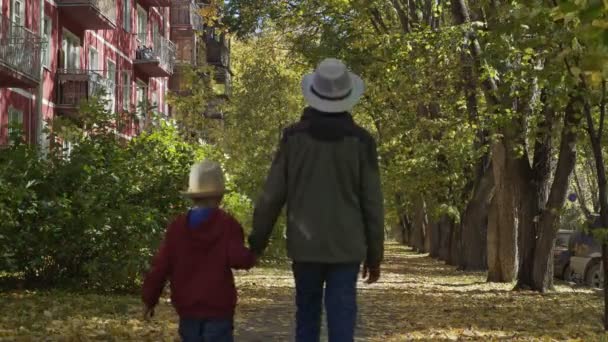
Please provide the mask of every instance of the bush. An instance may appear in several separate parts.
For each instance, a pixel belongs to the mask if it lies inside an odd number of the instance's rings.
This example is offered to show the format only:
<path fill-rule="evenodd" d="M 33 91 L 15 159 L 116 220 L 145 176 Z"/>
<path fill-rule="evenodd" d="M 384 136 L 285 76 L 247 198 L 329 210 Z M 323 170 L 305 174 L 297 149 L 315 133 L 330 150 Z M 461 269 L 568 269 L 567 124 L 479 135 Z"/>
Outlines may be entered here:
<path fill-rule="evenodd" d="M 114 115 L 104 110 L 103 103 L 92 101 L 81 106 L 77 123 L 68 118 L 58 118 L 53 124 L 54 132 L 75 143 L 68 157 L 62 149 L 55 146 L 49 154 L 44 154 L 35 146 L 25 144 L 15 137 L 16 144 L 0 151 L 0 278 L 18 278 L 29 286 L 75 286 L 79 288 L 114 291 L 136 289 L 170 219 L 187 208 L 190 203 L 179 194 L 187 185 L 188 173 L 192 163 L 208 157 L 226 163 L 226 151 L 206 144 L 188 142 L 174 125 L 161 120 L 157 126 L 130 141 L 124 141 L 115 134 Z M 247 195 L 235 188 L 238 181 L 227 171 L 227 185 L 230 191 L 223 206 L 244 224 L 246 232 L 251 225 L 253 203 Z M 267 258 L 276 261 L 284 252 L 283 225 L 273 235 Z"/>
<path fill-rule="evenodd" d="M 79 141 L 67 159 L 54 154 L 44 157 L 35 147 L 19 144 L 0 151 L 0 269 L 11 274 L 20 274 L 27 282 L 39 285 L 76 284 L 81 287 L 112 290 L 127 289 L 136 285 L 170 218 L 189 204 L 179 195 L 185 186 L 190 164 L 204 155 L 203 147 L 184 143 L 172 126 L 164 125 L 159 129 L 143 135 L 124 145 L 112 134 L 91 135 Z"/>

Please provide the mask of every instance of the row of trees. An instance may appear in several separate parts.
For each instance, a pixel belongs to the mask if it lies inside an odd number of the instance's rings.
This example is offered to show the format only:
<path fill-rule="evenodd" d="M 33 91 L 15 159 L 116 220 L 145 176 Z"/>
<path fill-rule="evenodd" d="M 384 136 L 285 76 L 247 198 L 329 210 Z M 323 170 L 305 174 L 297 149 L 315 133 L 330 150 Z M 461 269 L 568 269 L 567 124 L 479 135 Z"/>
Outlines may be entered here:
<path fill-rule="evenodd" d="M 225 14 L 232 32 L 242 38 L 249 54 L 238 58 L 257 58 L 256 69 L 238 73 L 244 87 L 235 94 L 228 123 L 236 128 L 230 131 L 241 143 L 252 142 L 243 152 L 229 151 L 245 159 L 244 170 L 256 169 L 256 180 L 267 166 L 280 129 L 299 114 L 301 103 L 294 97 L 301 72 L 311 69 L 322 57 L 337 57 L 344 60 L 368 82 L 365 97 L 355 113 L 357 120 L 373 130 L 378 139 L 389 218 L 408 232 L 409 242 L 417 251 L 428 253 L 466 270 L 488 270 L 488 281 L 517 282 L 518 287 L 547 292 L 552 286 L 552 248 L 568 191 L 577 191 L 581 212 L 591 218 L 595 211 L 601 216 L 601 227 L 608 227 L 608 199 L 605 170 L 606 146 L 605 112 L 608 69 L 608 4 L 598 1 L 482 1 L 478 2 L 429 0 L 317 0 L 265 1 L 231 0 Z M 257 183 L 242 173 L 240 180 L 257 188 Z M 602 238 L 606 229 L 597 229 L 596 235 Z"/>

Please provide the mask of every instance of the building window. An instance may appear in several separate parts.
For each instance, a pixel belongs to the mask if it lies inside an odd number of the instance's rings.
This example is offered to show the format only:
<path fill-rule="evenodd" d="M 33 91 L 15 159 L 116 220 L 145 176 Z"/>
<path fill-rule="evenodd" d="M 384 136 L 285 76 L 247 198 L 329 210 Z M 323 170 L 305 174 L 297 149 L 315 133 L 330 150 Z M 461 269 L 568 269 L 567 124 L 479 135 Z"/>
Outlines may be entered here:
<path fill-rule="evenodd" d="M 11 11 L 11 18 L 12 22 L 16 24 L 18 26 L 24 26 L 25 23 L 24 18 L 25 20 L 25 15 L 24 11 L 25 9 L 24 4 L 22 0 L 12 0 Z"/>
<path fill-rule="evenodd" d="M 142 133 L 146 126 L 148 106 L 147 91 L 148 89 L 146 83 L 140 80 L 137 80 L 137 91 L 136 95 L 137 99 L 137 117 L 139 121 L 139 129 Z"/>
<path fill-rule="evenodd" d="M 158 111 L 159 110 L 158 107 L 159 103 L 158 102 L 158 95 L 157 91 L 155 91 L 152 93 L 151 108 Z"/>
<path fill-rule="evenodd" d="M 23 112 L 18 110 L 13 107 L 9 107 L 8 112 L 8 131 L 9 143 L 14 143 L 17 136 L 21 136 L 23 132 Z"/>
<path fill-rule="evenodd" d="M 62 45 L 62 49 L 63 63 L 59 64 L 66 69 L 71 70 L 80 69 L 80 42 L 79 38 L 70 32 L 64 29 L 63 34 Z"/>
<path fill-rule="evenodd" d="M 106 110 L 113 113 L 115 110 L 115 100 L 116 94 L 115 96 L 116 88 L 116 63 L 108 59 L 107 62 L 107 73 L 106 77 L 108 81 L 108 87 Z"/>
<path fill-rule="evenodd" d="M 191 38 L 181 39 L 179 38 L 175 40 L 176 48 L 176 62 L 182 64 L 191 64 L 195 63 L 193 56 L 193 42 Z"/>
<path fill-rule="evenodd" d="M 124 29 L 127 33 L 131 31 L 131 4 L 130 0 L 123 0 L 123 25 Z"/>
<path fill-rule="evenodd" d="M 73 143 L 64 138 L 63 142 L 62 140 L 62 144 L 63 154 L 64 158 L 69 159 L 73 149 Z"/>
<path fill-rule="evenodd" d="M 96 49 L 92 47 L 89 47 L 89 55 L 88 59 L 89 70 L 98 70 L 99 66 L 99 64 L 98 53 Z"/>
<path fill-rule="evenodd" d="M 45 15 L 43 21 L 43 33 L 44 47 L 42 65 L 48 68 L 50 68 L 51 45 L 52 23 L 51 18 Z"/>
<path fill-rule="evenodd" d="M 158 23 L 154 23 L 152 27 L 152 36 L 153 42 L 155 45 L 156 46 L 160 44 L 160 38 L 161 36 L 159 27 Z"/>
<path fill-rule="evenodd" d="M 128 71 L 123 71 L 123 76 L 122 78 L 123 82 L 122 86 L 123 98 L 123 109 L 128 110 L 130 109 L 131 95 L 131 80 L 130 75 Z"/>
<path fill-rule="evenodd" d="M 148 17 L 147 13 L 144 9 L 143 7 L 139 6 L 137 8 L 137 27 L 138 33 L 137 31 L 138 38 L 141 43 L 146 44 L 147 32 L 147 27 Z"/>

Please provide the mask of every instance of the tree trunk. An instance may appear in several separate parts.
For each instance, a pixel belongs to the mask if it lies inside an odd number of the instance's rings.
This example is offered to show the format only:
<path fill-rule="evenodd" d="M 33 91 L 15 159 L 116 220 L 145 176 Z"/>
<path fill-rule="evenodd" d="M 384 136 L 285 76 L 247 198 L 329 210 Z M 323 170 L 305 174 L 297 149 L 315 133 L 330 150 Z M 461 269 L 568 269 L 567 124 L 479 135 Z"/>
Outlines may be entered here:
<path fill-rule="evenodd" d="M 468 203 L 463 216 L 461 230 L 461 241 L 460 246 L 461 254 L 459 258 L 459 268 L 463 270 L 486 270 L 488 265 L 487 262 L 487 243 L 488 213 L 494 191 L 494 180 L 491 165 L 484 169 L 482 176 L 478 179 L 477 183 L 474 187 L 473 196 Z"/>
<path fill-rule="evenodd" d="M 424 200 L 421 196 L 415 201 L 414 224 L 413 223 L 412 241 L 412 246 L 414 250 L 420 253 L 424 253 L 428 251 L 425 247 L 427 224 L 426 210 Z"/>
<path fill-rule="evenodd" d="M 450 237 L 450 253 L 448 261 L 447 259 L 447 264 L 454 266 L 458 266 L 459 258 L 461 251 L 460 243 L 462 239 L 460 225 L 455 223 L 451 218 L 447 222 L 448 228 L 451 232 Z"/>
<path fill-rule="evenodd" d="M 585 114 L 587 121 L 587 130 L 589 135 L 595 162 L 596 173 L 598 189 L 598 200 L 600 215 L 600 221 L 602 229 L 608 229 L 608 186 L 605 163 L 601 144 L 604 132 L 606 113 L 606 79 L 602 83 L 602 94 L 599 106 L 600 114 L 598 131 L 596 132 L 592 116 L 591 109 L 587 103 L 585 105 Z M 604 329 L 608 332 L 608 249 L 607 242 L 605 239 L 602 243 L 602 258 L 604 282 Z"/>
<path fill-rule="evenodd" d="M 411 224 L 408 217 L 406 213 L 404 213 L 400 215 L 399 225 L 401 230 L 401 240 L 400 242 L 404 245 L 408 245 L 410 242 L 410 238 Z"/>
<path fill-rule="evenodd" d="M 440 231 L 440 242 L 439 259 L 445 262 L 449 262 L 451 258 L 451 246 L 452 232 L 452 228 L 450 223 L 451 221 L 447 215 L 443 215 L 439 223 Z"/>
<path fill-rule="evenodd" d="M 487 238 L 488 268 L 488 281 L 493 282 L 510 282 L 514 280 L 517 273 L 518 266 L 517 243 L 517 228 L 518 207 L 516 204 L 515 192 L 513 188 L 513 162 L 509 156 L 503 140 L 494 143 L 492 150 L 493 154 L 492 159 L 492 164 L 495 186 L 495 193 L 490 207 Z"/>
<path fill-rule="evenodd" d="M 605 241 L 602 245 L 602 263 L 604 276 L 604 280 L 603 284 L 604 288 L 603 290 L 604 298 L 604 327 L 605 331 L 608 331 L 608 278 L 606 275 L 606 270 L 608 270 L 608 246 Z"/>
<path fill-rule="evenodd" d="M 434 222 L 429 225 L 430 237 L 430 247 L 429 252 L 431 257 L 435 258 L 439 258 L 440 254 L 441 246 L 441 220 L 437 220 L 439 221 Z"/>
<path fill-rule="evenodd" d="M 426 204 L 425 206 L 425 212 L 424 219 L 425 217 L 424 230 L 424 251 L 428 253 L 432 252 L 431 251 L 431 242 L 432 238 L 434 231 L 433 233 L 432 227 L 428 220 L 428 216 L 426 213 Z"/>
<path fill-rule="evenodd" d="M 547 90 L 543 89 L 541 93 L 541 100 L 543 104 L 543 119 L 539 124 L 537 138 L 535 144 L 532 168 L 526 163 L 521 165 L 520 171 L 522 172 L 520 191 L 521 195 L 520 202 L 520 239 L 519 243 L 520 259 L 520 265 L 517 288 L 524 289 L 530 289 L 534 287 L 533 282 L 534 257 L 535 257 L 538 232 L 539 215 L 544 210 L 548 199 L 549 185 L 549 179 L 551 175 L 552 143 L 552 134 L 556 116 L 553 107 L 549 104 Z"/>
<path fill-rule="evenodd" d="M 573 173 L 574 177 L 577 196 L 578 203 L 581 210 L 585 216 L 587 220 L 591 220 L 592 218 L 591 211 L 589 210 L 583 189 L 583 186 L 581 185 L 581 181 L 575 166 Z"/>
<path fill-rule="evenodd" d="M 580 104 L 580 99 L 577 97 L 573 97 L 566 108 L 561 140 L 560 147 L 559 157 L 554 179 L 546 206 L 540 217 L 538 227 L 538 238 L 536 242 L 536 249 L 534 254 L 533 275 L 533 279 L 532 288 L 537 291 L 544 292 L 551 288 L 553 284 L 553 272 L 552 263 L 554 243 L 558 228 L 556 224 L 561 210 L 565 201 L 566 195 L 569 185 L 569 178 L 575 165 L 576 159 L 576 150 L 577 128 L 582 117 L 577 111 L 577 103 Z"/>
<path fill-rule="evenodd" d="M 533 272 L 534 256 L 536 245 L 537 235 L 537 226 L 538 222 L 537 215 L 539 211 L 538 203 L 539 199 L 537 185 L 530 179 L 523 178 L 524 184 L 520 186 L 518 228 L 518 240 L 519 266 L 516 289 L 531 289 L 533 281 Z"/>

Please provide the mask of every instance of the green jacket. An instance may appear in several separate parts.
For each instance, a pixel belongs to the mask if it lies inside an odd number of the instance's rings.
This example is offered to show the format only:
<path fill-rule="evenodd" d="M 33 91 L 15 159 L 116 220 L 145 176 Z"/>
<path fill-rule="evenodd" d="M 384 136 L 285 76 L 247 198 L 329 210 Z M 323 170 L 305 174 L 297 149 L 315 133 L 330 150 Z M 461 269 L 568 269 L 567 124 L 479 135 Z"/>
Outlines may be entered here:
<path fill-rule="evenodd" d="M 346 263 L 364 261 L 371 266 L 379 265 L 383 258 L 384 224 L 383 198 L 381 190 L 376 144 L 373 138 L 367 131 L 355 124 L 349 113 L 327 114 L 307 107 L 300 121 L 284 130 L 282 139 L 261 195 L 256 203 L 253 222 L 253 230 L 248 240 L 254 252 L 261 254 L 267 245 L 274 226 L 283 206 L 287 203 L 287 246 L 289 257 L 299 262 Z"/>

